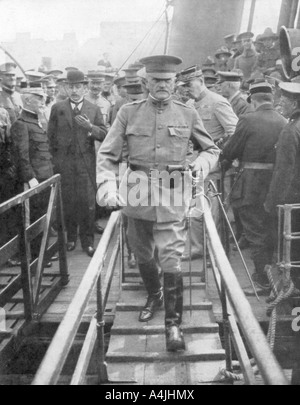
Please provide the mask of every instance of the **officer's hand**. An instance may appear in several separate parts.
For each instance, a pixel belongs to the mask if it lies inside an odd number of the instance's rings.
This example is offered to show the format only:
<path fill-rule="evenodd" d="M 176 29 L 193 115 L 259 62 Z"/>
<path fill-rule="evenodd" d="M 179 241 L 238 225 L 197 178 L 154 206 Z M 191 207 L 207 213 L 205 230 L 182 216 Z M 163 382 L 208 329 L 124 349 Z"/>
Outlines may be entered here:
<path fill-rule="evenodd" d="M 92 130 L 92 125 L 89 119 L 86 115 L 77 115 L 75 118 L 76 123 L 81 127 L 90 131 Z"/>
<path fill-rule="evenodd" d="M 33 188 L 39 185 L 39 183 L 37 179 L 35 178 L 32 179 L 28 182 L 29 188 Z"/>
<path fill-rule="evenodd" d="M 221 161 L 220 164 L 221 168 L 224 172 L 228 171 L 231 167 L 232 166 L 232 162 L 229 161 L 225 159 Z"/>
<path fill-rule="evenodd" d="M 199 171 L 203 170 L 203 166 L 202 165 L 201 160 L 197 159 L 196 160 L 189 164 L 189 167 L 192 172 L 201 172 Z"/>
<path fill-rule="evenodd" d="M 117 193 L 112 193 L 114 192 L 108 193 L 104 198 L 101 198 L 102 196 L 101 192 L 99 191 L 97 195 L 97 201 L 99 205 L 104 206 L 108 209 L 114 210 L 118 210 L 119 209 L 123 206 L 125 205 L 125 203 L 121 196 Z"/>

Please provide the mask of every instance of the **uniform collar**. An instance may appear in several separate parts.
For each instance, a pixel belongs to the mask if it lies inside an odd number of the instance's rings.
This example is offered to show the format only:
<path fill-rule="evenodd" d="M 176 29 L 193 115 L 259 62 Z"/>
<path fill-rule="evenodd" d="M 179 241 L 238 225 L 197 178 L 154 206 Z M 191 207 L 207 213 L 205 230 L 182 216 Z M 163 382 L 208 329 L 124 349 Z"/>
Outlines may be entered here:
<path fill-rule="evenodd" d="M 171 96 L 167 99 L 162 101 L 158 100 L 155 98 L 150 94 L 148 99 L 149 99 L 151 104 L 156 108 L 160 109 L 164 109 L 170 104 L 172 100 L 172 96 Z"/>
<path fill-rule="evenodd" d="M 274 106 L 270 103 L 264 103 L 264 104 L 258 107 L 255 111 L 271 110 L 274 110 Z"/>
<path fill-rule="evenodd" d="M 228 98 L 228 101 L 231 103 L 240 93 L 239 89 L 234 95 Z"/>
<path fill-rule="evenodd" d="M 15 90 L 15 87 L 12 88 L 2 85 L 2 90 L 10 96 L 14 94 Z"/>
<path fill-rule="evenodd" d="M 38 114 L 35 113 L 35 112 L 28 110 L 24 108 L 23 109 L 23 113 L 29 117 L 31 118 L 35 118 L 38 119 Z"/>
<path fill-rule="evenodd" d="M 201 101 L 208 95 L 209 91 L 206 87 L 201 93 L 199 97 L 196 99 L 195 100 L 196 104 L 197 103 Z"/>

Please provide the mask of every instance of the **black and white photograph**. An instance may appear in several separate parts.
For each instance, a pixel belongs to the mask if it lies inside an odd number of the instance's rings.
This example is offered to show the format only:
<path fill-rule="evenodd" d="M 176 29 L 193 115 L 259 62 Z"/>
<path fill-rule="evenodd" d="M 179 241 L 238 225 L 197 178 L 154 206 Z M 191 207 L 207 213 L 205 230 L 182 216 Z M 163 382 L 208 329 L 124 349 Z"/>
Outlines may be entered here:
<path fill-rule="evenodd" d="M 200 386 L 273 385 L 300 385 L 300 0 L 0 0 L 1 23 L 0 28 L 0 386 L 43 385 L 94 385 L 100 388 L 98 399 L 140 401 L 196 400 L 202 398 Z"/>

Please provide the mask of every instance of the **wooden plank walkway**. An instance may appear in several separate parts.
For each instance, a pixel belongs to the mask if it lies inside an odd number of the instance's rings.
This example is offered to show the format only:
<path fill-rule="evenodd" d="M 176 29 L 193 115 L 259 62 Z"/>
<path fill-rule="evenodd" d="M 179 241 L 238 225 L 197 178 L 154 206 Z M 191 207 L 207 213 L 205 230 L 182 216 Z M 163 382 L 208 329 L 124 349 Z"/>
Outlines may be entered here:
<path fill-rule="evenodd" d="M 225 367 L 225 353 L 222 347 L 219 335 L 219 327 L 215 320 L 212 309 L 212 304 L 207 298 L 205 284 L 201 283 L 200 273 L 194 272 L 193 281 L 192 304 L 192 310 L 190 314 L 189 301 L 189 273 L 184 268 L 184 298 L 183 329 L 187 348 L 185 352 L 177 353 L 170 353 L 166 351 L 164 330 L 164 309 L 159 310 L 151 321 L 142 324 L 138 320 L 139 312 L 145 304 L 147 295 L 142 284 L 137 271 L 131 271 L 127 274 L 132 281 L 123 284 L 119 303 L 117 304 L 114 324 L 111 330 L 111 337 L 106 359 L 108 366 L 109 379 L 113 381 L 141 385 L 175 385 L 218 384 L 223 382 L 219 371 Z"/>

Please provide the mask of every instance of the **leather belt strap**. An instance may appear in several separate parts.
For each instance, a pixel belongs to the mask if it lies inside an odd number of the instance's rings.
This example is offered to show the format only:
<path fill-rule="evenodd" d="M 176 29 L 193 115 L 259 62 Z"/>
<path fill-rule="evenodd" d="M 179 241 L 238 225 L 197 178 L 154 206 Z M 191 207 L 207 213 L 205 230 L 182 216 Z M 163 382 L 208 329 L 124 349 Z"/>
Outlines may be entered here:
<path fill-rule="evenodd" d="M 186 168 L 182 165 L 162 165 L 160 164 L 156 167 L 149 167 L 141 165 L 135 164 L 129 164 L 129 168 L 133 171 L 142 171 L 148 174 L 152 171 L 156 170 L 162 172 L 162 171 L 166 171 L 170 173 L 175 172 L 175 171 L 182 172 L 186 171 Z"/>
<path fill-rule="evenodd" d="M 248 162 L 243 162 L 241 167 L 244 169 L 262 170 L 273 170 L 274 168 L 274 164 L 270 163 L 249 162 Z"/>

